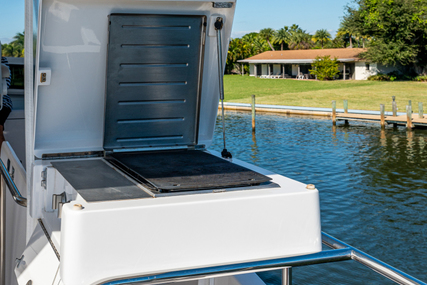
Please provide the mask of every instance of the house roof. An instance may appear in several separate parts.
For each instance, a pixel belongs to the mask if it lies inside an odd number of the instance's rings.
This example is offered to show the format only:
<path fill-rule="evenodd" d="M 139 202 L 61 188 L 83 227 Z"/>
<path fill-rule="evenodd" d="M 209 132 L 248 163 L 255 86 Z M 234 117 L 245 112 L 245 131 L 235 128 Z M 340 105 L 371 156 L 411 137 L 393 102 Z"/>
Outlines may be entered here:
<path fill-rule="evenodd" d="M 335 49 L 321 49 L 299 50 L 270 51 L 265 52 L 243 60 L 239 60 L 238 62 L 256 63 L 312 63 L 317 56 L 324 56 L 329 55 L 333 58 L 337 58 L 341 62 L 351 62 L 358 61 L 362 60 L 359 55 L 367 50 L 362 48 L 339 48 Z"/>

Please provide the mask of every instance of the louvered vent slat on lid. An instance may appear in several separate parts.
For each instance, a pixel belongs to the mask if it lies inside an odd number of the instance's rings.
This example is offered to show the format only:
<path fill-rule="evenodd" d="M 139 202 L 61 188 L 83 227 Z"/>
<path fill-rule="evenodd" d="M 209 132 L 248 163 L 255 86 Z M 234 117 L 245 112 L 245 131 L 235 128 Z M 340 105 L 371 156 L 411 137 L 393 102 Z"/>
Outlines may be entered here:
<path fill-rule="evenodd" d="M 110 19 L 107 76 L 107 86 L 105 120 L 104 146 L 106 150 L 125 148 L 134 148 L 166 146 L 178 146 L 195 145 L 197 138 L 197 125 L 200 85 L 202 42 L 202 36 L 204 16 L 155 15 L 111 14 Z"/>

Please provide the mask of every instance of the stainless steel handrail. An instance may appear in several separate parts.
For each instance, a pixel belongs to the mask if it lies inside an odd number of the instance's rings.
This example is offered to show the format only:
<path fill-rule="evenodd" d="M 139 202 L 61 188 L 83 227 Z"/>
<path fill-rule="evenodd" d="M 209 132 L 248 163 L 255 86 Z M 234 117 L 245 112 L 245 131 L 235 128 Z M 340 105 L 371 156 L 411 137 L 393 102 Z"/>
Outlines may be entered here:
<path fill-rule="evenodd" d="M 176 271 L 138 277 L 123 279 L 110 280 L 99 284 L 100 285 L 144 284 L 157 284 L 173 282 L 178 282 L 209 278 L 213 278 L 234 275 L 273 270 L 280 269 L 287 267 L 293 267 L 332 262 L 350 260 L 351 258 L 351 249 L 335 249 L 307 255 L 284 258 L 243 263 L 210 267 Z"/>
<path fill-rule="evenodd" d="M 1 174 L 4 178 L 6 184 L 15 202 L 19 205 L 25 207 L 27 207 L 27 198 L 23 197 L 21 193 L 15 184 L 8 171 L 2 160 L 0 158 L 0 170 Z"/>
<path fill-rule="evenodd" d="M 399 284 L 427 284 L 415 278 L 385 263 L 345 243 L 341 241 L 326 233 L 322 233 L 322 242 L 326 245 L 330 247 L 335 249 L 339 249 L 348 248 L 352 250 L 351 259 L 356 261 L 378 273 Z"/>
<path fill-rule="evenodd" d="M 348 260 L 355 260 L 378 273 L 399 284 L 417 285 L 427 285 L 427 284 L 379 260 L 374 258 L 351 246 L 325 233 L 322 233 L 322 242 L 326 245 L 335 249 L 331 250 L 322 251 L 318 253 L 301 256 L 292 257 L 235 264 L 202 268 L 184 270 L 143 276 L 138 277 L 117 279 L 106 281 L 98 284 L 100 285 L 147 284 L 159 284 L 171 282 L 178 282 L 209 278 L 213 278 L 234 275 L 280 269 L 288 267 L 296 267 L 317 264 L 343 261 Z"/>

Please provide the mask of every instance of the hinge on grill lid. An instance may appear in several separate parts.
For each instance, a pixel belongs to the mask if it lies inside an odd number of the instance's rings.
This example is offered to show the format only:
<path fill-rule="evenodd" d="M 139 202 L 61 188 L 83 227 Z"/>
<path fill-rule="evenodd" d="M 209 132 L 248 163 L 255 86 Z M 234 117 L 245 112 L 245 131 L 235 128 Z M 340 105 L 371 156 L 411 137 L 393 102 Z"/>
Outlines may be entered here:
<path fill-rule="evenodd" d="M 233 3 L 229 2 L 213 2 L 213 8 L 231 8 L 233 7 Z"/>
<path fill-rule="evenodd" d="M 52 197 L 52 209 L 54 210 L 58 210 L 57 215 L 58 218 L 61 218 L 63 204 L 68 203 L 67 198 L 66 192 L 64 192 L 60 194 L 53 194 Z"/>

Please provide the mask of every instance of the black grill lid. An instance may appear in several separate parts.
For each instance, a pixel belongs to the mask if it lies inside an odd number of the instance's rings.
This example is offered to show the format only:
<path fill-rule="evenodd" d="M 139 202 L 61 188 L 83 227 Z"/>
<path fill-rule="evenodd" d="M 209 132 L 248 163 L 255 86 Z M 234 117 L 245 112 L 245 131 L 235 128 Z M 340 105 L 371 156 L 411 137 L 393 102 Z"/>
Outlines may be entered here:
<path fill-rule="evenodd" d="M 258 185 L 270 181 L 271 178 L 230 162 L 221 158 L 199 150 L 181 150 L 179 151 L 145 152 L 131 153 L 113 153 L 111 156 L 115 161 L 120 163 L 122 167 L 127 168 L 141 181 L 145 181 L 161 192 L 174 191 L 197 190 L 238 187 Z"/>

